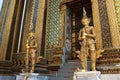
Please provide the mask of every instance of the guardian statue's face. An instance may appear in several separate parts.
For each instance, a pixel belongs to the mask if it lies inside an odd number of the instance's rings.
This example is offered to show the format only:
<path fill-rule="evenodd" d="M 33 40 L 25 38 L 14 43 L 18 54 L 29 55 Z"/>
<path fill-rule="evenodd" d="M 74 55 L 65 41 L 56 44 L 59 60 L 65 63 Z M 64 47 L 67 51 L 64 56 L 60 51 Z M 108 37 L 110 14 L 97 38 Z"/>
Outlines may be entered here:
<path fill-rule="evenodd" d="M 88 20 L 90 19 L 82 19 L 82 24 L 84 25 L 88 25 L 90 21 Z"/>
<path fill-rule="evenodd" d="M 34 33 L 32 32 L 29 33 L 30 38 L 33 38 L 34 37 Z"/>
<path fill-rule="evenodd" d="M 90 19 L 86 18 L 83 18 L 85 19 L 81 19 L 83 20 L 81 21 L 84 26 L 87 25 L 89 25 Z"/>

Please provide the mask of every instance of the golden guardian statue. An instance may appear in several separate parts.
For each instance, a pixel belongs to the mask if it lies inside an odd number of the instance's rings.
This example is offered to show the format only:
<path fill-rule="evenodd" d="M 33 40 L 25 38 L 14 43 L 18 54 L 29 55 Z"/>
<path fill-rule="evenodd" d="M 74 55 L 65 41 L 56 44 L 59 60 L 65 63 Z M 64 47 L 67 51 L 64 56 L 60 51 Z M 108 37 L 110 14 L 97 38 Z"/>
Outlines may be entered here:
<path fill-rule="evenodd" d="M 96 36 L 95 32 L 94 27 L 89 25 L 90 21 L 90 18 L 87 17 L 85 9 L 83 7 L 83 16 L 81 21 L 84 27 L 79 31 L 79 34 L 78 39 L 81 46 L 81 47 L 80 51 L 76 51 L 77 54 L 78 52 L 78 58 L 80 59 L 82 66 L 83 70 L 87 71 L 87 59 L 89 56 L 92 62 L 91 65 L 92 63 L 91 67 L 92 65 L 92 71 L 95 71 L 96 69 L 96 59 L 102 56 L 100 53 L 104 51 L 102 50 L 100 50 L 96 51 L 95 44 L 95 34 Z"/>

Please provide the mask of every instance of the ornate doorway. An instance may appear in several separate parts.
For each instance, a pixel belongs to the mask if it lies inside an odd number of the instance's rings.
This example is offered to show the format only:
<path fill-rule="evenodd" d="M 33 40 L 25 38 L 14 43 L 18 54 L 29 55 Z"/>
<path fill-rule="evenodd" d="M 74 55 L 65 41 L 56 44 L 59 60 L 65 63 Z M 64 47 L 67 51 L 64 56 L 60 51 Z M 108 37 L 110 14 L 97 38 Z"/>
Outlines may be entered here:
<path fill-rule="evenodd" d="M 65 15 L 64 16 L 64 17 L 63 21 L 61 18 L 62 25 L 60 26 L 63 26 L 63 35 L 65 35 L 65 46 L 68 47 L 66 41 L 70 40 L 68 41 L 70 41 L 69 44 L 70 46 L 71 44 L 70 49 L 70 51 L 66 50 L 66 52 L 70 59 L 76 59 L 77 57 L 76 53 L 74 52 L 81 49 L 79 48 L 81 47 L 78 40 L 78 36 L 79 30 L 84 26 L 81 24 L 81 20 L 83 13 L 83 8 L 84 6 L 87 13 L 87 15 L 90 19 L 91 18 L 90 26 L 91 25 L 93 25 L 92 11 L 91 0 L 69 0 L 69 1 L 67 0 L 67 1 L 61 4 L 61 12 L 62 12 L 61 16 Z"/>
<path fill-rule="evenodd" d="M 81 21 L 83 13 L 83 7 L 85 7 L 87 14 L 87 16 L 91 18 L 92 20 L 92 14 L 91 1 L 89 0 L 79 0 L 75 2 L 76 1 L 74 1 L 67 4 L 68 6 L 68 8 L 69 6 L 71 10 L 72 24 L 71 22 L 72 27 L 71 25 L 72 29 L 71 40 L 72 38 L 71 42 L 72 40 L 72 57 L 75 58 L 76 58 L 76 54 L 75 51 L 80 50 L 80 45 L 78 39 L 78 35 L 79 31 L 83 26 L 81 23 Z M 91 22 L 90 25 L 93 25 L 93 22 Z"/>

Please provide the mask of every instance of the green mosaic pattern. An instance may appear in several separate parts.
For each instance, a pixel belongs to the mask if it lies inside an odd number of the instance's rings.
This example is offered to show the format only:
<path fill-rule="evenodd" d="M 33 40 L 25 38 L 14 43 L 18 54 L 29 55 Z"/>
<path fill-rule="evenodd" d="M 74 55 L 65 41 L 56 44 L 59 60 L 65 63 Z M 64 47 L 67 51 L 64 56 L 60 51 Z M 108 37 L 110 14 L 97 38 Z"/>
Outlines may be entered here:
<path fill-rule="evenodd" d="M 120 29 L 120 0 L 114 0 L 115 5 L 116 13 L 118 23 L 119 31 Z"/>
<path fill-rule="evenodd" d="M 45 34 L 47 34 L 46 39 L 46 47 L 49 48 L 53 48 L 54 46 L 54 45 L 58 44 L 58 37 L 60 34 L 60 11 L 59 7 L 61 0 L 50 0 L 49 3 L 48 19 L 47 33 Z"/>

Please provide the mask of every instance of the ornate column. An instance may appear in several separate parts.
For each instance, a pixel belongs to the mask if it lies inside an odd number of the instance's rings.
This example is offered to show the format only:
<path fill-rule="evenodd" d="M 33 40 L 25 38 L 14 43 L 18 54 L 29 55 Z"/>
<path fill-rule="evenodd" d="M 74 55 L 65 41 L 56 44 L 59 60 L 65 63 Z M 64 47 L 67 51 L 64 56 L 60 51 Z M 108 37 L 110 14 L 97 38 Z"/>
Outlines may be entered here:
<path fill-rule="evenodd" d="M 33 24 L 33 30 L 36 34 L 36 36 L 38 44 L 38 54 L 40 52 L 41 42 L 42 35 L 43 25 L 44 12 L 45 4 L 45 0 L 29 0 L 28 3 L 26 14 L 25 22 L 23 36 L 23 40 L 21 44 L 22 44 L 22 52 L 25 52 L 26 50 L 25 46 L 28 34 L 28 32 L 30 24 Z"/>
<path fill-rule="evenodd" d="M 23 39 L 21 43 L 22 45 L 21 49 L 22 48 L 21 52 L 25 52 L 26 50 L 25 46 L 28 34 L 28 32 L 30 24 L 30 19 L 32 21 L 34 29 L 34 31 L 36 34 L 36 36 L 38 44 L 38 53 L 40 53 L 41 45 L 42 37 L 43 27 L 44 23 L 43 25 L 44 21 L 44 17 L 45 13 L 44 15 L 45 5 L 45 1 L 47 0 L 28 0 L 28 4 L 27 2 L 28 5 L 26 11 L 25 23 L 23 33 Z"/>
<path fill-rule="evenodd" d="M 65 20 L 66 8 L 67 8 L 66 4 L 64 4 L 60 6 L 60 29 L 61 33 L 60 31 L 61 35 L 60 35 L 63 39 L 63 45 L 65 45 L 64 41 L 65 43 Z"/>
<path fill-rule="evenodd" d="M 12 25 L 13 13 L 14 15 L 15 4 L 16 0 L 11 0 L 13 1 L 9 0 L 8 1 L 8 5 L 6 6 L 8 6 L 5 13 L 4 21 L 2 27 L 2 43 L 0 49 L 0 60 L 4 61 L 6 58 L 6 56 L 9 56 L 9 60 L 11 57 L 11 52 L 9 52 L 9 55 L 6 55 L 9 48 L 8 46 L 10 34 L 12 28 L 11 23 Z"/>
<path fill-rule="evenodd" d="M 98 5 L 99 11 L 100 21 L 102 36 L 102 44 L 104 49 L 111 48 L 113 47 L 112 42 L 112 40 L 111 35 L 109 22 L 107 9 L 106 4 L 106 0 L 98 0 Z"/>
<path fill-rule="evenodd" d="M 0 39 L 1 39 L 0 50 L 0 73 L 3 74 L 8 74 L 12 73 L 12 68 L 11 70 L 12 64 L 11 59 L 12 55 L 11 50 L 11 45 L 12 43 L 10 42 L 13 42 L 13 35 L 12 35 L 14 31 L 14 26 L 12 26 L 14 20 L 13 16 L 14 18 L 14 13 L 16 2 L 16 0 L 5 0 L 5 4 L 3 10 L 1 23 L 0 27 L 1 25 L 1 30 L 0 28 L 1 32 Z"/>
<path fill-rule="evenodd" d="M 114 2 L 113 0 L 106 0 L 106 4 L 108 16 L 108 18 L 110 26 L 111 38 L 112 38 L 111 41 L 112 39 L 112 44 L 114 48 L 116 48 L 120 46 L 120 38 L 119 29 L 117 21 L 115 9 Z"/>
<path fill-rule="evenodd" d="M 119 36 L 117 37 L 119 40 L 120 41 L 120 1 L 118 0 L 113 0 L 114 7 L 115 11 L 115 12 L 114 16 L 116 14 L 115 18 L 116 16 L 115 20 L 116 18 L 117 24 L 117 28 L 115 28 L 119 31 L 117 35 Z M 120 47 L 120 42 L 117 44 L 119 44 Z"/>
<path fill-rule="evenodd" d="M 40 52 L 42 39 L 43 27 L 44 23 L 43 25 L 44 21 L 44 19 L 45 13 L 44 15 L 45 7 L 45 1 L 47 0 L 37 0 L 39 1 L 38 4 L 39 2 L 38 9 L 38 14 L 37 12 L 38 16 L 37 14 L 36 27 L 36 34 L 38 45 L 39 43 L 38 47 L 39 51 L 38 49 L 39 54 Z M 42 54 L 43 54 L 43 53 L 42 52 Z"/>
<path fill-rule="evenodd" d="M 1 12 L 0 25 L 0 33 L 2 29 L 2 25 L 4 21 L 5 17 L 6 9 L 7 11 L 8 0 L 3 0 L 3 5 L 2 3 L 3 7 L 3 9 L 1 6 Z"/>
<path fill-rule="evenodd" d="M 102 53 L 103 55 L 103 56 L 97 60 L 97 70 L 101 71 L 103 73 L 119 73 L 120 69 L 118 66 L 120 63 L 120 57 L 119 53 L 120 49 L 116 47 L 120 46 L 119 45 L 119 32 L 117 28 L 116 18 L 114 5 L 113 0 L 98 0 L 98 6 L 100 19 L 101 31 L 102 37 L 102 41 L 103 49 L 106 50 Z"/>
<path fill-rule="evenodd" d="M 100 22 L 99 9 L 98 4 L 98 0 L 91 0 L 92 5 L 93 19 L 94 29 L 95 27 L 96 39 L 95 37 L 96 41 L 96 45 L 97 49 L 99 49 L 103 48 L 102 44 L 103 46 L 102 39 L 102 35 Z"/>
<path fill-rule="evenodd" d="M 21 44 L 21 48 L 20 52 L 26 52 L 26 46 L 25 45 L 27 41 L 28 32 L 31 20 L 31 14 L 33 13 L 33 9 L 35 8 L 32 8 L 35 3 L 35 1 L 33 0 L 28 0 L 27 5 L 27 7 L 25 17 L 24 28 L 23 32 L 22 37 L 23 38 Z M 33 2 L 34 2 L 34 3 L 33 4 Z M 33 20 L 33 17 L 32 18 Z"/>

